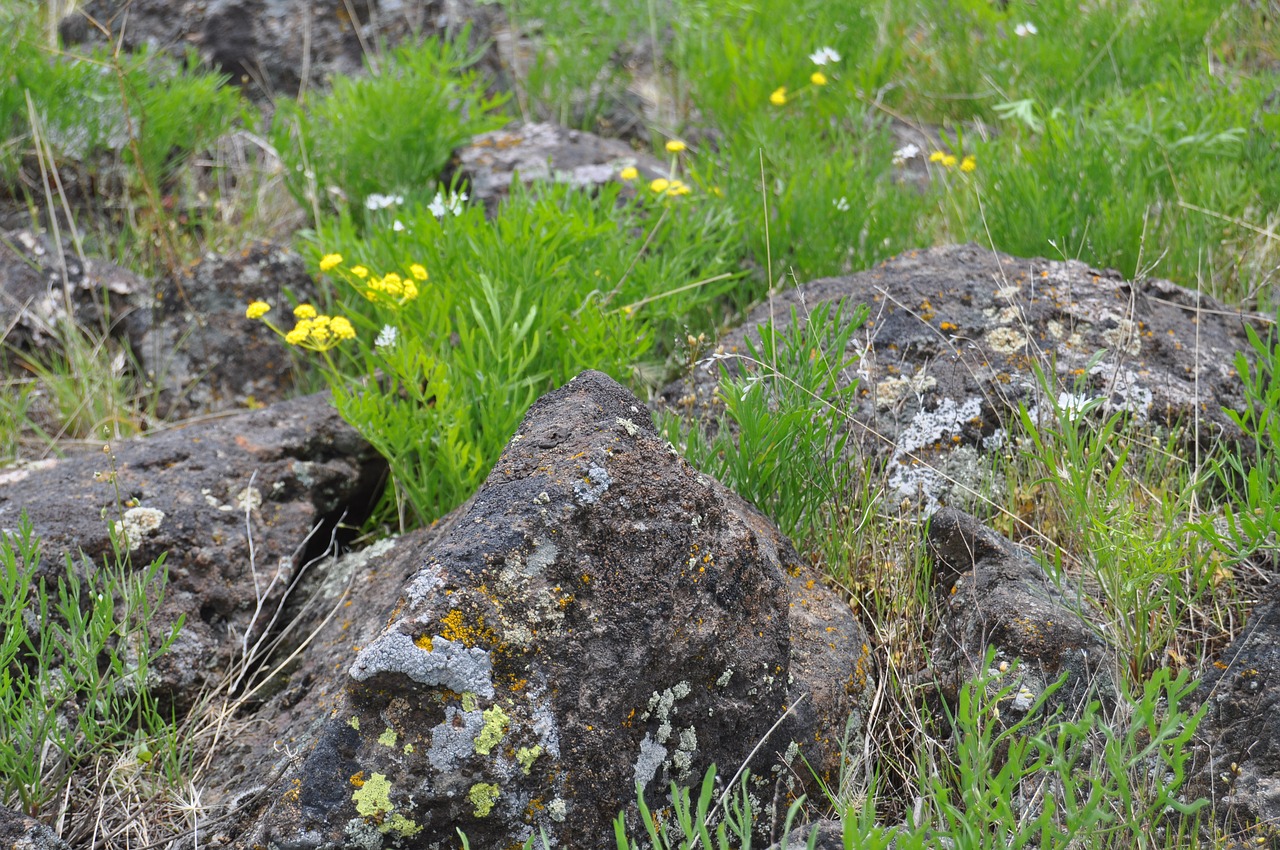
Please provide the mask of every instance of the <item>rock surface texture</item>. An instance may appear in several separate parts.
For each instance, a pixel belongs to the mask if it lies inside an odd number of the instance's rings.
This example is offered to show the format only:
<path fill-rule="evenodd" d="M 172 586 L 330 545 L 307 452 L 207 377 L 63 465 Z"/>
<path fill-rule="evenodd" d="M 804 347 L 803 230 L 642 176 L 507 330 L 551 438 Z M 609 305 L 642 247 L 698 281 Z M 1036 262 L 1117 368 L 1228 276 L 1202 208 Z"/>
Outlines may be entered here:
<path fill-rule="evenodd" d="M 623 142 L 544 123 L 514 126 L 479 135 L 457 153 L 457 169 L 470 185 L 471 197 L 491 206 L 505 196 L 514 177 L 527 184 L 535 180 L 565 183 L 578 188 L 595 188 L 616 181 L 621 170 L 629 166 L 636 167 L 640 175 L 638 179 L 643 185 L 654 178 L 667 176 L 668 167 L 650 155 L 638 153 Z"/>
<path fill-rule="evenodd" d="M 808 774 L 801 755 L 822 775 L 832 777 L 848 719 L 858 724 L 873 689 L 867 640 L 847 605 L 808 574 L 785 539 L 750 505 L 685 464 L 654 431 L 643 404 L 601 373 L 587 372 L 535 403 L 481 490 L 418 555 L 416 568 L 387 618 L 385 598 L 343 608 L 355 631 L 368 634 L 308 702 L 312 719 L 280 734 L 308 728 L 237 838 L 240 847 L 455 847 L 460 827 L 474 847 L 512 846 L 544 829 L 554 847 L 601 847 L 613 844 L 612 819 L 624 808 L 636 834 L 635 785 L 641 783 L 652 806 L 662 808 L 668 782 L 695 783 L 713 762 L 728 778 L 766 738 L 750 765 L 762 823 L 799 793 Z M 403 572 L 404 556 L 390 551 L 391 575 Z M 794 709 L 770 736 L 769 729 L 790 708 Z"/>
<path fill-rule="evenodd" d="M 934 584 L 940 612 L 931 652 L 932 674 L 941 685 L 943 694 L 953 705 L 960 686 L 987 672 L 984 666 L 987 648 L 995 647 L 995 670 L 1008 673 L 997 685 L 1012 688 L 1010 702 L 1001 706 L 1003 721 L 1015 722 L 1025 716 L 1049 686 L 1065 673 L 1066 681 L 1046 702 L 1046 714 L 1062 707 L 1065 717 L 1072 717 L 1092 699 L 1115 704 L 1114 656 L 1089 623 L 1080 616 L 1068 579 L 1056 586 L 1041 566 L 1000 535 L 961 511 L 943 508 L 930 519 L 927 544 L 934 563 Z"/>
<path fill-rule="evenodd" d="M 1196 731 L 1196 768 L 1184 794 L 1189 800 L 1201 796 L 1212 799 L 1214 811 L 1223 827 L 1232 834 L 1247 834 L 1256 826 L 1280 827 L 1280 580 L 1273 579 L 1262 602 L 1250 613 L 1244 632 L 1223 652 L 1218 662 L 1209 667 L 1195 694 L 1196 704 L 1207 704 L 1206 714 Z M 1262 844 L 1265 830 L 1255 834 Z"/>
<path fill-rule="evenodd" d="M 1019 401 L 1033 410 L 1048 410 L 1033 369 L 1038 366 L 1059 385 L 1087 399 L 1102 398 L 1101 413 L 1126 410 L 1139 421 L 1198 423 L 1198 438 L 1207 443 L 1232 431 L 1220 408 L 1240 409 L 1243 403 L 1233 365 L 1235 352 L 1249 349 L 1243 326 L 1249 318 L 1163 279 L 1128 282 L 1114 272 L 1095 270 L 1080 262 L 1014 258 L 972 244 L 909 252 L 856 275 L 818 280 L 779 293 L 719 342 L 728 354 L 746 354 L 746 339 L 773 314 L 781 327 L 789 323 L 792 307 L 802 318 L 820 302 L 870 305 L 870 321 L 859 332 L 861 361 L 857 367 L 860 401 L 855 432 L 869 451 L 889 452 L 891 496 L 935 508 L 971 504 L 991 487 L 991 465 L 979 462 L 981 453 L 1003 442 Z M 664 404 L 711 421 L 719 414 L 714 396 L 719 370 L 701 369 L 663 390 Z"/>
<path fill-rule="evenodd" d="M 296 95 L 303 85 L 325 84 L 336 73 L 355 75 L 362 72 L 364 55 L 385 43 L 394 46 L 410 34 L 454 34 L 471 21 L 473 43 L 477 46 L 487 42 L 493 24 L 501 18 L 499 7 L 469 0 L 355 0 L 351 2 L 316 3 L 310 0 L 90 0 L 61 22 L 60 33 L 65 43 L 121 44 L 127 51 L 143 47 L 170 52 L 179 57 L 193 49 L 205 63 L 230 75 L 257 96 Z"/>
<path fill-rule="evenodd" d="M 163 605 L 151 626 L 153 640 L 167 633 L 180 616 L 186 621 L 172 649 L 153 663 L 156 692 L 185 707 L 204 685 L 219 682 L 239 650 L 260 637 L 309 553 L 308 542 L 323 550 L 334 524 L 349 506 L 371 505 L 386 469 L 380 457 L 336 414 L 327 395 L 317 395 L 234 416 L 181 428 L 113 446 L 113 452 L 50 460 L 0 472 L 0 533 L 14 530 L 25 510 L 42 542 L 39 575 L 46 580 L 61 573 L 67 553 L 79 564 L 81 554 L 97 562 L 112 557 L 108 526 L 114 525 L 136 570 L 167 553 L 168 586 Z"/>
<path fill-rule="evenodd" d="M 68 850 L 68 845 L 60 839 L 49 827 L 30 817 L 0 806 L 0 847 L 9 850 Z"/>

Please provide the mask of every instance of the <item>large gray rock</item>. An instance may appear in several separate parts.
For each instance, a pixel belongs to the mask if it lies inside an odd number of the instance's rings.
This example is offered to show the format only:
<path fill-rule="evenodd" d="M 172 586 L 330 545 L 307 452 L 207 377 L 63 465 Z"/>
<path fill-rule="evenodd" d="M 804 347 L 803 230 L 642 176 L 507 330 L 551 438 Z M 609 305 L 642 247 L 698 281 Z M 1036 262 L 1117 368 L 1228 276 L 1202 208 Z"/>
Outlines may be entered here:
<path fill-rule="evenodd" d="M 1237 434 L 1221 408 L 1242 409 L 1243 400 L 1232 362 L 1236 351 L 1250 351 L 1243 325 L 1252 318 L 1162 279 L 1126 281 L 1115 272 L 1095 270 L 1082 263 L 1013 258 L 972 244 L 908 252 L 860 274 L 816 280 L 779 293 L 718 342 L 729 355 L 747 353 L 746 342 L 771 315 L 784 327 L 795 307 L 802 322 L 819 303 L 842 301 L 870 306 L 870 321 L 857 335 L 861 363 L 844 380 L 856 377 L 861 384 L 853 431 L 868 452 L 889 455 L 889 498 L 921 503 L 929 512 L 943 504 L 971 506 L 998 484 L 982 454 L 1005 443 L 1019 402 L 1042 413 L 1049 410 L 1033 369 L 1038 364 L 1059 389 L 1102 400 L 1101 415 L 1123 410 L 1140 422 L 1198 424 L 1203 445 Z M 719 369 L 699 369 L 663 390 L 664 406 L 710 423 L 721 410 L 714 396 Z"/>
<path fill-rule="evenodd" d="M 49 827 L 29 817 L 0 805 L 0 848 L 7 850 L 68 850 L 68 845 L 57 836 Z"/>
<path fill-rule="evenodd" d="M 106 454 L 80 455 L 0 472 L 0 533 L 13 532 L 25 511 L 42 541 L 38 574 L 44 581 L 63 573 L 66 555 L 99 563 L 113 556 L 108 530 L 114 525 L 136 570 L 165 554 L 169 588 L 150 629 L 154 639 L 164 636 L 181 616 L 186 621 L 172 649 L 153 663 L 154 690 L 182 708 L 190 704 L 204 686 L 218 683 L 236 659 L 264 633 L 301 566 L 327 544 L 332 527 L 344 514 L 350 523 L 373 506 L 386 464 L 334 410 L 326 393 L 117 444 Z"/>
<path fill-rule="evenodd" d="M 270 704 L 272 731 L 289 749 L 236 842 L 241 847 L 455 846 L 459 827 L 475 847 L 513 846 L 541 829 L 560 847 L 611 846 L 613 818 L 624 808 L 633 834 L 642 834 L 634 804 L 637 781 L 654 807 L 662 809 L 668 782 L 696 783 L 713 762 L 726 780 L 767 736 L 750 764 L 762 831 L 810 776 L 800 756 L 827 780 L 835 776 L 846 723 L 860 724 L 872 689 L 868 642 L 848 607 L 802 566 L 788 542 L 752 507 L 681 460 L 654 431 L 643 404 L 603 374 L 587 372 L 535 404 L 477 496 L 445 522 L 435 543 L 403 538 L 353 572 L 352 601 L 339 610 L 345 637 L 327 626 L 314 642 L 329 668 L 311 681 L 293 678 L 276 699 L 292 701 L 287 711 Z M 246 764 L 254 754 L 242 747 L 230 764 Z M 400 598 L 391 605 L 386 582 L 396 582 Z M 791 713 L 770 737 L 769 728 L 790 709 Z M 371 583 L 360 578 L 371 568 L 379 571 Z"/>

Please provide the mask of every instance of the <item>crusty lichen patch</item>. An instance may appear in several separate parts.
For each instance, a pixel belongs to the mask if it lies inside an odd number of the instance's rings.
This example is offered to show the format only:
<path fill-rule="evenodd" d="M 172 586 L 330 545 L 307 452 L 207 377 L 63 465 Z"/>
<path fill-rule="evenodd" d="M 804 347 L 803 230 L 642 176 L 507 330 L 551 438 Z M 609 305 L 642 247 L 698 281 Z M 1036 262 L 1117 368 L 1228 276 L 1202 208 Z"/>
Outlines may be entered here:
<path fill-rule="evenodd" d="M 378 830 L 384 834 L 395 833 L 403 837 L 410 837 L 422 831 L 423 827 L 412 820 L 397 812 L 390 799 L 391 783 L 384 774 L 374 773 L 352 794 L 358 815 L 367 820 L 377 823 Z"/>
<path fill-rule="evenodd" d="M 475 817 L 480 818 L 488 816 L 491 812 L 500 794 L 500 790 L 497 785 L 489 783 L 477 783 L 468 790 L 468 798 L 474 807 L 473 812 Z"/>
<path fill-rule="evenodd" d="M 131 552 L 139 549 L 146 537 L 158 530 L 165 517 L 164 512 L 155 508 L 141 507 L 134 507 L 125 511 L 121 520 L 113 523 L 113 529 L 117 538 L 127 543 L 128 548 Z"/>
<path fill-rule="evenodd" d="M 484 725 L 475 742 L 475 751 L 482 755 L 489 755 L 505 734 L 510 718 L 501 706 L 496 705 L 483 711 Z"/>

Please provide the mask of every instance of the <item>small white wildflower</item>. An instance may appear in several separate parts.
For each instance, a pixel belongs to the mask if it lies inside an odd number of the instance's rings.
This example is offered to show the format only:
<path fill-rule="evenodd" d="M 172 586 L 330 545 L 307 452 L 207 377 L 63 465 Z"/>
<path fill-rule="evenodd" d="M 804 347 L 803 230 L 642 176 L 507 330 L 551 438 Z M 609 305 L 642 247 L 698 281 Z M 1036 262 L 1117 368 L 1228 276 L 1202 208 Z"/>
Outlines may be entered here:
<path fill-rule="evenodd" d="M 894 151 L 893 158 L 893 164 L 897 166 L 902 166 L 907 161 L 915 158 L 919 156 L 921 152 L 919 147 L 914 144 L 908 144 Z"/>
<path fill-rule="evenodd" d="M 428 209 L 437 219 L 443 218 L 447 213 L 457 216 L 462 214 L 462 204 L 469 199 L 466 192 L 452 193 L 447 197 L 441 192 L 437 192 L 431 203 L 429 204 Z"/>
<path fill-rule="evenodd" d="M 398 329 L 394 326 L 388 324 L 383 326 L 375 340 L 375 347 L 380 348 L 387 348 L 392 346 L 396 343 L 398 336 Z"/>
<path fill-rule="evenodd" d="M 1014 31 L 1018 37 L 1025 37 L 1037 34 L 1038 31 L 1034 24 L 1030 22 L 1016 24 Z"/>
<path fill-rule="evenodd" d="M 387 195 L 375 193 L 366 197 L 365 202 L 365 208 L 372 211 L 386 208 L 403 203 L 404 199 L 402 195 Z"/>
<path fill-rule="evenodd" d="M 833 200 L 833 205 L 837 211 L 844 212 L 848 211 L 850 209 L 850 205 L 846 197 L 841 196 L 839 199 Z"/>
<path fill-rule="evenodd" d="M 1079 395 L 1068 392 L 1061 392 L 1058 398 L 1057 405 L 1069 422 L 1074 420 L 1081 414 L 1086 411 L 1090 400 L 1087 396 Z"/>
<path fill-rule="evenodd" d="M 829 47 L 822 47 L 809 56 L 810 61 L 819 66 L 824 66 L 830 63 L 835 63 L 840 62 L 841 58 L 837 51 Z"/>
<path fill-rule="evenodd" d="M 394 232 L 401 232 L 405 230 L 405 225 L 398 219 L 393 222 L 392 228 Z"/>

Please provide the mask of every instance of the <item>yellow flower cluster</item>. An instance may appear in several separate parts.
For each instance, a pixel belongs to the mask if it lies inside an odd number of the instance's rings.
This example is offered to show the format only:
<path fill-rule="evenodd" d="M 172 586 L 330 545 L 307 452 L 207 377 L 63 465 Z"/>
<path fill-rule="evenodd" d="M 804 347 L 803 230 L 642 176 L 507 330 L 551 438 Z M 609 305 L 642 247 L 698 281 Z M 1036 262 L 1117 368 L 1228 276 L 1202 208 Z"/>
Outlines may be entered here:
<path fill-rule="evenodd" d="M 690 187 L 682 181 L 677 179 L 657 178 L 649 184 L 649 190 L 656 194 L 674 196 L 689 194 L 691 191 Z"/>
<path fill-rule="evenodd" d="M 350 322 L 344 317 L 319 315 L 312 308 L 305 312 L 310 312 L 311 318 L 300 318 L 294 329 L 284 335 L 286 342 L 293 345 L 315 351 L 327 351 L 343 341 L 354 338 L 356 334 Z"/>
<path fill-rule="evenodd" d="M 254 300 L 246 310 L 246 317 L 253 320 L 262 319 L 271 330 L 284 338 L 288 344 L 320 352 L 327 351 L 345 340 L 354 338 L 357 334 L 346 317 L 321 315 L 311 304 L 299 304 L 293 311 L 298 323 L 287 334 L 263 318 L 272 308 L 266 301 Z"/>
<path fill-rule="evenodd" d="M 959 160 L 955 155 L 938 150 L 933 152 L 930 157 L 930 162 L 940 163 L 945 169 L 950 170 L 954 168 L 958 165 L 961 172 L 970 173 L 976 169 L 976 158 L 972 155 L 965 156 L 963 160 Z"/>
<path fill-rule="evenodd" d="M 363 294 L 369 301 L 399 307 L 417 298 L 419 290 L 413 279 L 403 278 L 397 273 L 391 272 L 380 277 L 372 276 L 363 283 Z M 414 267 L 423 271 L 421 279 L 426 279 L 426 271 L 420 266 Z"/>

